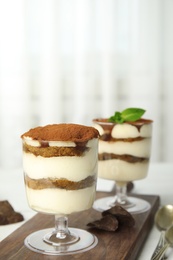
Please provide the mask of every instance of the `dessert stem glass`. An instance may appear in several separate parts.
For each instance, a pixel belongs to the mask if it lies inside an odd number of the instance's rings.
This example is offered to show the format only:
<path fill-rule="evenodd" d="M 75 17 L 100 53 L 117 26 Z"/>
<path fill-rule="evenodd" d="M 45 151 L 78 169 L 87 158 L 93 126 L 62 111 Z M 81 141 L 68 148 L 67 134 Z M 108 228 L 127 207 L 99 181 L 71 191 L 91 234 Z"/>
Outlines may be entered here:
<path fill-rule="evenodd" d="M 109 180 L 115 181 L 116 192 L 115 196 L 110 196 L 99 199 L 95 201 L 93 207 L 99 211 L 103 211 L 108 209 L 116 205 L 120 205 L 132 213 L 140 213 L 149 210 L 150 204 L 146 201 L 140 198 L 128 196 L 127 191 L 127 183 L 145 178 L 147 175 L 149 164 L 151 145 L 152 121 L 145 119 L 141 119 L 135 122 L 131 122 L 119 124 L 113 123 L 108 121 L 108 119 L 101 119 L 93 119 L 93 126 L 100 132 L 98 159 L 98 177 Z"/>
<path fill-rule="evenodd" d="M 47 255 L 68 255 L 80 253 L 90 250 L 96 246 L 99 240 L 91 233 L 83 229 L 75 228 L 68 227 L 68 217 L 64 216 L 59 217 L 55 216 L 55 228 L 43 229 L 32 233 L 26 237 L 24 243 L 26 247 L 35 252 Z"/>
<path fill-rule="evenodd" d="M 55 215 L 55 227 L 53 231 L 52 229 L 52 232 L 46 234 L 43 239 L 44 239 L 44 241 L 52 245 L 57 246 L 65 244 L 65 245 L 70 244 L 72 244 L 79 240 L 79 236 L 76 234 L 71 233 L 68 227 L 68 218 L 67 216 Z"/>
<path fill-rule="evenodd" d="M 115 196 L 111 199 L 110 198 L 110 202 L 108 203 L 110 207 L 112 207 L 118 204 L 119 205 L 120 205 L 127 209 L 134 206 L 134 203 L 128 199 L 127 192 L 127 182 L 116 182 L 116 192 Z"/>
<path fill-rule="evenodd" d="M 115 206 L 116 202 L 119 204 L 124 205 L 126 205 L 130 203 L 128 202 L 126 193 L 127 189 L 126 182 L 124 184 L 124 182 L 122 183 L 116 182 L 116 195 L 113 201 L 112 202 L 112 206 Z"/>
<path fill-rule="evenodd" d="M 85 230 L 78 228 L 73 228 L 68 226 L 68 216 L 73 213 L 76 213 L 90 209 L 94 202 L 96 191 L 98 156 L 98 138 L 93 138 L 93 139 L 83 143 L 81 149 L 81 144 L 76 143 L 76 146 L 68 146 L 62 142 L 59 143 L 55 141 L 39 141 L 23 138 L 23 166 L 26 192 L 28 201 L 30 208 L 38 212 L 55 216 L 55 227 L 43 229 L 32 233 L 26 237 L 24 242 L 27 248 L 38 253 L 50 255 L 66 255 L 75 254 L 87 251 L 91 249 L 97 245 L 98 241 L 97 237 L 93 234 Z M 63 150 L 63 155 L 58 154 Z M 68 153 L 64 156 L 65 149 Z M 74 152 L 74 156 L 70 155 Z M 75 177 L 77 179 L 72 181 Z"/>

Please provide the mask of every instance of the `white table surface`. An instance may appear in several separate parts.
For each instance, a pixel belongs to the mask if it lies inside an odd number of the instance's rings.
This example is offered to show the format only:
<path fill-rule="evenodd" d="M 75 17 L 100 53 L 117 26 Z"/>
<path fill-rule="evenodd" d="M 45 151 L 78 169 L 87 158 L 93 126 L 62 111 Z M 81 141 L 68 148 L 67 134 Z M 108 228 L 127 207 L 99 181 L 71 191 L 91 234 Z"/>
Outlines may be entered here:
<path fill-rule="evenodd" d="M 22 169 L 16 169 L 12 170 L 8 169 L 0 169 L 0 174 L 1 178 L 0 185 L 0 200 L 8 200 L 16 211 L 17 211 L 24 215 L 25 221 L 15 224 L 0 226 L 0 242 L 37 213 L 33 211 L 29 208 L 27 202 L 25 192 Z M 161 205 L 169 204 L 173 204 L 173 164 L 159 163 L 151 163 L 150 165 L 149 172 L 147 178 L 139 181 L 134 181 L 134 188 L 133 192 L 137 194 L 159 195 L 161 200 Z M 141 249 L 140 255 L 137 260 L 146 260 L 150 258 L 157 243 L 159 238 L 160 233 L 154 225 L 149 233 L 146 241 Z M 113 181 L 105 181 L 99 179 L 98 182 L 97 189 L 109 192 L 113 186 Z M 168 259 L 173 259 L 173 250 L 168 250 Z"/>

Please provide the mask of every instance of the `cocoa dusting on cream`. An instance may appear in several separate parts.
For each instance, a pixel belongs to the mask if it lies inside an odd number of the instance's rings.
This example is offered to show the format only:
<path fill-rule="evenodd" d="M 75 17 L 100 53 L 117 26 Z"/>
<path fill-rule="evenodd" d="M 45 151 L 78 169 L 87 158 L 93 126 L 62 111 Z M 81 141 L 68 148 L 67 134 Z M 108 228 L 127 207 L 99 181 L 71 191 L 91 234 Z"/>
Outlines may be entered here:
<path fill-rule="evenodd" d="M 99 119 L 94 119 L 93 122 L 100 125 L 104 130 L 110 132 L 108 131 L 112 131 L 113 127 L 119 123 L 110 122 L 108 118 L 97 118 Z M 128 124 L 133 126 L 137 128 L 140 133 L 140 131 L 141 127 L 145 124 L 149 124 L 153 122 L 152 120 L 148 119 L 146 119 L 142 118 L 138 120 L 133 122 L 125 122 L 122 124 Z"/>
<path fill-rule="evenodd" d="M 97 130 L 93 127 L 86 126 L 77 124 L 67 124 L 63 123 L 61 124 L 55 124 L 43 126 L 39 126 L 35 128 L 31 129 L 27 132 L 21 135 L 21 138 L 29 137 L 33 139 L 33 140 L 44 141 L 69 141 L 77 143 L 83 143 L 88 141 L 94 138 L 98 138 L 99 134 Z"/>

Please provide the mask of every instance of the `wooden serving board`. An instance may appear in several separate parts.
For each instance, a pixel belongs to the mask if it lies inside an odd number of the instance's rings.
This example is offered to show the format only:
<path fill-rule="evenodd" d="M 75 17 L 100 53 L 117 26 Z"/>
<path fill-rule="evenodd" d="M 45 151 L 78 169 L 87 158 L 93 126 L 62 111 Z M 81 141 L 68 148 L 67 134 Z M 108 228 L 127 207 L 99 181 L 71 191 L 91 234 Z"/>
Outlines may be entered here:
<path fill-rule="evenodd" d="M 38 260 L 56 260 L 54 259 L 63 260 L 83 259 L 85 260 L 89 259 L 90 260 L 94 259 L 105 260 L 133 260 L 137 259 L 137 257 L 144 242 L 153 225 L 154 220 L 154 216 L 159 206 L 160 202 L 159 196 L 147 195 L 140 195 L 139 197 L 148 201 L 151 205 L 151 209 L 147 212 L 142 213 L 134 215 L 135 221 L 135 226 L 131 228 L 124 228 L 118 231 L 114 232 L 103 231 L 94 229 L 90 229 L 87 227 L 87 223 L 97 219 L 101 219 L 101 213 L 93 209 L 88 210 L 81 213 L 77 213 L 69 216 L 69 226 L 73 227 L 77 227 L 81 229 L 89 229 L 92 233 L 96 235 L 98 239 L 98 243 L 96 247 L 88 251 L 83 253 L 65 256 L 52 256 L 44 255 L 30 251 L 29 249 L 25 247 L 24 242 L 25 237 L 31 233 L 41 229 L 53 227 L 54 225 L 54 216 L 46 215 L 38 213 L 32 218 L 6 238 L 0 243 L 0 260 L 23 260 L 27 259 Z M 97 198 L 106 196 L 110 196 L 110 193 L 103 193 L 97 192 Z"/>

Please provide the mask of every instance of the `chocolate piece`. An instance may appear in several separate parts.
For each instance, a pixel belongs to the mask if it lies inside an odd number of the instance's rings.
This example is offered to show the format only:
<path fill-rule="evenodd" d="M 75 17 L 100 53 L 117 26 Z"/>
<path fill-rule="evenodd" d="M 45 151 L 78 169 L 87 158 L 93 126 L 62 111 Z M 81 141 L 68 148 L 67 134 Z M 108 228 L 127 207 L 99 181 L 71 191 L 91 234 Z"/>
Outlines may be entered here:
<path fill-rule="evenodd" d="M 9 202 L 5 200 L 6 201 L 0 201 L 0 212 L 6 215 L 7 216 L 9 216 L 11 213 L 12 212 L 14 211 L 13 207 L 11 206 Z"/>
<path fill-rule="evenodd" d="M 8 221 L 6 216 L 1 212 L 0 213 L 0 225 L 4 225 L 8 224 Z"/>
<path fill-rule="evenodd" d="M 13 207 L 11 205 L 8 201 L 4 200 L 6 201 L 0 201 L 0 225 L 4 225 L 9 224 L 16 223 L 24 220 L 23 216 L 19 213 L 14 211 Z"/>
<path fill-rule="evenodd" d="M 116 231 L 118 228 L 118 221 L 115 216 L 109 215 L 107 215 L 103 217 L 99 220 L 97 220 L 87 224 L 87 226 L 94 228 L 96 228 L 107 231 Z"/>
<path fill-rule="evenodd" d="M 134 187 L 134 183 L 132 182 L 128 182 L 127 185 L 127 192 L 128 192 L 132 191 Z"/>
<path fill-rule="evenodd" d="M 9 224 L 10 223 L 15 223 L 20 222 L 24 220 L 22 215 L 21 214 L 17 212 L 12 212 L 14 213 L 7 218 Z"/>
<path fill-rule="evenodd" d="M 134 226 L 135 222 L 135 221 L 131 214 L 126 210 L 122 207 L 117 205 L 107 210 L 102 212 L 102 216 L 110 215 L 110 214 L 117 218 L 117 219 L 119 223 L 119 225 L 127 226 L 130 227 Z"/>

